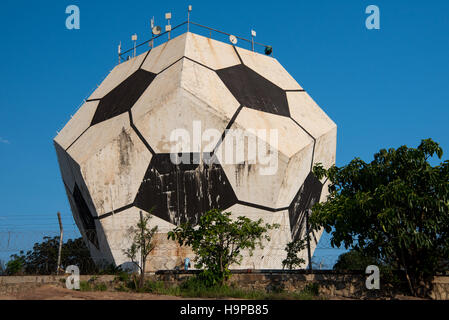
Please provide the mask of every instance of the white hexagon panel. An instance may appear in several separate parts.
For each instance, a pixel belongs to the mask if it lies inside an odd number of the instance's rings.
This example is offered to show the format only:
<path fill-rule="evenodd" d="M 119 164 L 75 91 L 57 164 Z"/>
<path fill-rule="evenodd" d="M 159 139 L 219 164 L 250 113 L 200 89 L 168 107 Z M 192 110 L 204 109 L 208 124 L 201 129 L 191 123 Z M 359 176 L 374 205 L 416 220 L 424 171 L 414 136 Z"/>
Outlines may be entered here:
<path fill-rule="evenodd" d="M 61 173 L 75 220 L 96 261 L 121 265 L 129 264 L 122 252 L 131 244 L 126 230 L 137 221 L 140 212 L 153 214 L 152 224 L 159 226 L 156 251 L 150 259 L 148 270 L 171 269 L 180 265 L 185 257 L 193 258 L 191 251 L 167 240 L 166 234 L 172 228 L 186 222 L 196 224 L 201 215 L 213 208 L 232 212 L 234 217 L 244 216 L 282 225 L 270 234 L 272 240 L 252 256 L 245 254 L 242 264 L 233 268 L 281 269 L 287 242 L 304 236 L 306 212 L 313 204 L 326 198 L 325 181 L 318 181 L 311 172 L 313 164 L 320 162 L 329 167 L 335 163 L 336 143 L 336 126 L 276 59 L 191 33 L 185 33 L 147 52 L 116 66 L 54 140 Z M 316 233 L 312 246 L 312 252 L 321 235 Z"/>

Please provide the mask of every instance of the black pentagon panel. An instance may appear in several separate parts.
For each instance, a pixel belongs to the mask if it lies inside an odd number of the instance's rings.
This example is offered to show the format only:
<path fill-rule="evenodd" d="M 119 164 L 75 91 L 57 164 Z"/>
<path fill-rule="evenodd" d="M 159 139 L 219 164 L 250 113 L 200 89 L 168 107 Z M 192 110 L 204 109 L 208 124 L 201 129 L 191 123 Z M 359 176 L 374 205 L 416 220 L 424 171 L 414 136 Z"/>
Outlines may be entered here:
<path fill-rule="evenodd" d="M 292 237 L 293 240 L 297 240 L 305 235 L 306 219 L 306 210 L 311 209 L 314 204 L 319 202 L 323 188 L 323 184 L 316 178 L 312 172 L 310 172 L 304 183 L 301 187 L 298 193 L 294 199 L 289 209 L 289 214 Z"/>
<path fill-rule="evenodd" d="M 234 96 L 243 106 L 257 110 L 283 116 L 289 117 L 290 114 L 286 92 L 245 65 L 238 65 L 216 71 L 218 75 L 226 86 Z"/>
<path fill-rule="evenodd" d="M 84 230 L 89 241 L 99 250 L 99 246 L 98 239 L 94 219 L 86 202 L 77 184 L 75 184 L 73 194 L 73 198 L 75 202 L 76 208 L 80 218 Z"/>
<path fill-rule="evenodd" d="M 237 202 L 237 198 L 220 164 L 186 164 L 182 163 L 177 165 L 172 162 L 170 154 L 156 154 L 152 159 L 141 186 L 136 197 L 134 204 L 137 207 L 148 212 L 153 208 L 153 214 L 158 217 L 175 225 L 179 225 L 188 222 L 196 225 L 199 221 L 201 215 L 212 209 L 217 209 L 226 210 Z M 199 159 L 199 153 L 187 154 L 191 159 Z M 188 163 L 199 163 L 200 161 L 191 161 Z"/>
<path fill-rule="evenodd" d="M 157 75 L 141 69 L 134 73 L 109 93 L 101 99 L 94 116 L 91 125 L 92 126 L 99 123 L 129 111 L 152 82 Z"/>

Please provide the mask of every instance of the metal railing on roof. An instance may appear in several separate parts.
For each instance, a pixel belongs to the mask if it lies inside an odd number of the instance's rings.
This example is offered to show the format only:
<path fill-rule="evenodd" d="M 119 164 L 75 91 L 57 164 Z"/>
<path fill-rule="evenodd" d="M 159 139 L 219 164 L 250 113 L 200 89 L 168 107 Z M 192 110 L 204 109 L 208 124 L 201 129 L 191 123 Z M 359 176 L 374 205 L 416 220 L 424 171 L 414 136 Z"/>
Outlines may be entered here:
<path fill-rule="evenodd" d="M 169 31 L 166 31 L 147 40 L 123 52 L 119 53 L 119 63 L 121 63 L 123 57 L 132 52 L 136 53 L 135 50 L 147 44 L 151 45 L 151 50 L 154 46 L 154 41 L 164 36 L 168 36 L 167 41 L 169 41 L 171 37 L 171 33 L 176 30 L 183 26 L 187 25 L 187 31 L 190 32 L 190 25 L 196 26 L 202 29 L 205 29 L 209 31 L 209 38 L 212 38 L 212 32 L 222 34 L 228 36 L 232 36 L 232 34 L 213 28 L 206 26 L 200 24 L 192 21 L 186 21 L 174 27 Z M 248 39 L 238 36 L 233 35 L 238 39 L 246 42 L 252 45 L 252 50 L 255 51 L 254 48 L 256 45 L 264 48 L 270 52 L 270 56 L 272 53 L 272 46 L 267 45 L 257 42 L 252 39 Z M 162 45 L 165 41 L 161 43 Z M 128 55 L 128 59 L 130 58 Z"/>

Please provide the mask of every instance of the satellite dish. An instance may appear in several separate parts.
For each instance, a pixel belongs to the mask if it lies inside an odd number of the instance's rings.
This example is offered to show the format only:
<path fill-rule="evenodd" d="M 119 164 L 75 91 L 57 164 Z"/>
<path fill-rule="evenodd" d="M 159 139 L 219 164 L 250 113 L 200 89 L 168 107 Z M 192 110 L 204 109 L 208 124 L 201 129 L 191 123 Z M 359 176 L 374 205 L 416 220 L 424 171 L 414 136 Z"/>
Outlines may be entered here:
<path fill-rule="evenodd" d="M 238 41 L 237 39 L 234 35 L 230 35 L 229 40 L 233 45 L 236 45 Z"/>
<path fill-rule="evenodd" d="M 156 26 L 152 28 L 152 33 L 155 35 L 159 35 L 161 33 L 161 29 L 162 30 L 160 26 Z"/>

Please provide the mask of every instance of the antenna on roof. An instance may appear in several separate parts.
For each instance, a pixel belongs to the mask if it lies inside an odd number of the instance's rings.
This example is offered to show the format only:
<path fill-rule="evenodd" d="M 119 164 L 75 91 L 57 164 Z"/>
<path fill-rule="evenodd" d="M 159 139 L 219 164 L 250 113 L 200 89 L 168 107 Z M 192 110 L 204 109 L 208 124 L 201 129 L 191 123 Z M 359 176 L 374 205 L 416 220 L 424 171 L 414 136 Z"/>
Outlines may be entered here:
<path fill-rule="evenodd" d="M 165 18 L 167 19 L 168 23 L 165 28 L 165 31 L 168 32 L 168 40 L 170 40 L 171 32 L 171 28 L 170 21 L 172 17 L 172 15 L 170 12 L 165 14 Z"/>
<path fill-rule="evenodd" d="M 133 57 L 137 56 L 136 55 L 136 46 L 137 38 L 137 34 L 133 34 L 135 35 L 132 35 L 132 40 L 134 43 L 134 48 Z"/>
<path fill-rule="evenodd" d="M 120 43 L 118 46 L 118 55 L 119 65 L 121 62 L 121 40 Z"/>
<path fill-rule="evenodd" d="M 255 30 L 251 30 L 251 37 L 252 41 L 251 39 L 252 46 L 252 50 L 253 52 L 255 51 L 254 46 L 254 39 L 256 36 L 256 32 Z"/>
<path fill-rule="evenodd" d="M 160 34 L 162 29 L 161 28 L 160 26 L 156 26 L 155 23 L 154 16 L 151 20 L 151 27 L 152 35 L 152 39 L 150 43 L 151 48 L 155 47 L 154 46 L 154 36 L 156 36 Z"/>
<path fill-rule="evenodd" d="M 149 45 L 151 48 L 152 50 L 154 46 L 153 40 L 154 42 L 154 34 L 153 30 L 154 26 L 154 15 L 151 19 L 150 26 L 151 28 L 152 38 L 149 44 Z"/>
<path fill-rule="evenodd" d="M 192 5 L 189 5 L 188 8 L 188 13 L 187 28 L 187 32 L 189 32 L 190 22 L 190 14 L 192 11 Z"/>

